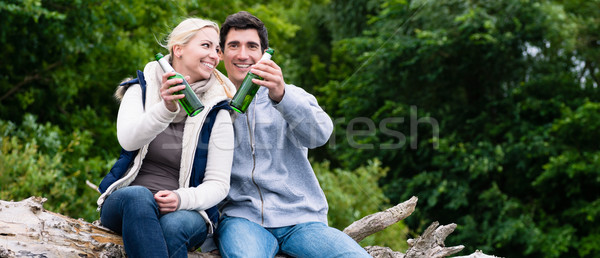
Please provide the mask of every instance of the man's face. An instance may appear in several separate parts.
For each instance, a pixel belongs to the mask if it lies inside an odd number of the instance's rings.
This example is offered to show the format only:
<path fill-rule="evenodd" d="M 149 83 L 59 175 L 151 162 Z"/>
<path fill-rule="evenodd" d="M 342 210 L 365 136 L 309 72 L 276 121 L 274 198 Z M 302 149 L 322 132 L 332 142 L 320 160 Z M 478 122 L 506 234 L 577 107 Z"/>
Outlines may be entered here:
<path fill-rule="evenodd" d="M 240 29 L 232 28 L 226 36 L 223 52 L 221 58 L 227 71 L 228 77 L 238 89 L 249 70 L 250 71 L 252 65 L 259 61 L 263 54 L 261 50 L 260 39 L 256 29 Z"/>

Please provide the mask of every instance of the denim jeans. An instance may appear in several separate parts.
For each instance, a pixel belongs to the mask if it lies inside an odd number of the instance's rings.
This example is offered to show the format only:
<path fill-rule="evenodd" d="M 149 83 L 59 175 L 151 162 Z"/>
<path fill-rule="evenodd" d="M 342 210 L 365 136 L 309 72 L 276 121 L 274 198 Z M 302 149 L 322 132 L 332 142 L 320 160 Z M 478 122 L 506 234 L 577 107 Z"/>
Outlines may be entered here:
<path fill-rule="evenodd" d="M 147 188 L 140 186 L 129 186 L 117 190 L 108 196 L 102 207 L 101 214 L 101 221 L 102 225 L 122 235 L 125 249 L 128 257 L 187 257 L 188 250 L 192 250 L 206 239 L 207 233 L 207 226 L 202 216 L 197 211 L 181 210 L 165 214 L 160 214 L 152 193 Z"/>
<path fill-rule="evenodd" d="M 265 228 L 244 218 L 232 217 L 225 216 L 220 222 L 217 231 L 217 239 L 220 253 L 222 257 L 273 257 L 279 252 L 295 257 L 371 257 L 361 246 L 346 234 L 321 222 L 308 222 L 290 226 L 275 228 Z"/>

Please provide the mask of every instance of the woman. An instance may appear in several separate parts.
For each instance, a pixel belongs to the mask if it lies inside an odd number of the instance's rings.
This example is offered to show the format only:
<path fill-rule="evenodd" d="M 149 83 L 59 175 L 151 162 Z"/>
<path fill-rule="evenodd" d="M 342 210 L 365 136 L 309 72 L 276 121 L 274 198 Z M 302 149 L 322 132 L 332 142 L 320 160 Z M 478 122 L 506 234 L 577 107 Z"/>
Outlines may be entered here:
<path fill-rule="evenodd" d="M 169 59 L 174 69 L 185 76 L 205 107 L 200 114 L 189 118 L 177 100 L 185 96 L 181 94 L 172 95 L 184 88 L 181 79 L 168 79 L 173 73 L 164 73 L 157 61 L 148 63 L 144 69 L 146 88 L 145 102 L 142 98 L 142 87 L 138 84 L 117 91 L 116 95 L 122 95 L 117 121 L 117 134 L 119 142 L 125 151 L 139 150 L 124 175 L 110 183 L 98 200 L 102 225 L 122 235 L 128 257 L 187 257 L 187 252 L 203 243 L 208 234 L 212 234 L 218 214 L 212 212 L 216 204 L 226 197 L 228 192 L 234 142 L 231 113 L 225 109 L 220 109 L 235 89 L 231 82 L 215 68 L 219 62 L 219 29 L 216 23 L 196 18 L 183 20 L 170 34 L 165 47 L 169 50 Z M 203 138 L 206 134 L 208 122 L 212 125 L 208 142 Z"/>

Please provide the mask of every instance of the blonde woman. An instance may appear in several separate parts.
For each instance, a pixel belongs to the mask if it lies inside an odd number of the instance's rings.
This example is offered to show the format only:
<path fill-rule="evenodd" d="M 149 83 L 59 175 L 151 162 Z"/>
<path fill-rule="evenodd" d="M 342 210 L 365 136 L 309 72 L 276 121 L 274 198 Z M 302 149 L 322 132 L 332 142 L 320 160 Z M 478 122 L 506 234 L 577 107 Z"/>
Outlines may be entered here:
<path fill-rule="evenodd" d="M 116 95 L 121 98 L 117 121 L 117 134 L 120 145 L 124 150 L 135 151 L 129 164 L 116 176 L 112 172 L 102 181 L 100 189 L 103 193 L 98 200 L 102 225 L 122 235 L 128 257 L 187 257 L 187 252 L 203 243 L 208 234 L 212 234 L 218 217 L 214 206 L 226 197 L 228 192 L 234 145 L 231 113 L 226 104 L 235 88 L 227 78 L 215 69 L 219 62 L 219 28 L 214 22 L 196 18 L 189 18 L 180 23 L 169 35 L 166 46 L 169 52 L 168 59 L 176 71 L 184 75 L 206 108 L 198 115 L 189 117 L 177 101 L 185 95 L 175 94 L 186 86 L 174 86 L 181 83 L 182 79 L 167 79 L 175 73 L 164 73 L 157 61 L 146 64 L 143 73 L 146 82 L 145 102 L 142 97 L 142 87 L 138 84 L 117 90 Z"/>

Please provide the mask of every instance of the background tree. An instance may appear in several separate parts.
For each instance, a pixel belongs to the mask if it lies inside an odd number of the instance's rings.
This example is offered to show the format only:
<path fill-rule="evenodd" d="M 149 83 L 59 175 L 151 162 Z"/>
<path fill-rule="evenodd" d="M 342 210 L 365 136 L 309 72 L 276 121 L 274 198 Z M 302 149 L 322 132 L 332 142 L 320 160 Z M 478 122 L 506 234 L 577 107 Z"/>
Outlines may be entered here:
<path fill-rule="evenodd" d="M 448 241 L 502 256 L 540 256 L 549 257 L 598 255 L 598 250 L 590 241 L 598 241 L 598 224 L 593 218 L 597 213 L 598 171 L 594 169 L 597 157 L 592 114 L 598 99 L 595 65 L 586 63 L 598 48 L 597 31 L 588 31 L 586 24 L 597 20 L 598 0 L 577 6 L 577 1 L 566 3 L 542 1 L 445 1 L 433 3 L 426 1 L 384 1 L 377 15 L 369 19 L 369 25 L 360 36 L 344 38 L 333 42 L 329 81 L 320 89 L 322 102 L 338 120 L 335 146 L 330 146 L 330 158 L 336 158 L 343 167 L 358 167 L 366 158 L 377 157 L 391 170 L 382 182 L 392 203 L 417 194 L 425 203 L 421 202 L 417 214 L 408 218 L 408 227 L 419 232 L 433 220 L 459 223 L 458 235 Z M 586 8 L 581 16 L 574 6 Z M 584 142 L 594 145 L 586 150 Z"/>
<path fill-rule="evenodd" d="M 198 16 L 222 22 L 228 14 L 245 9 L 260 17 L 269 29 L 270 44 L 276 49 L 275 61 L 283 67 L 285 80 L 313 92 L 334 120 L 335 132 L 327 145 L 311 152 L 313 165 L 330 203 L 330 223 L 343 228 L 348 221 L 416 195 L 420 201 L 416 212 L 407 219 L 407 225 L 374 237 L 378 243 L 406 243 L 398 234 L 417 234 L 433 221 L 459 224 L 447 245 L 465 244 L 465 254 L 478 250 L 505 257 L 595 257 L 600 255 L 599 194 L 600 178 L 598 141 L 600 56 L 600 0 L 447 0 L 441 1 L 419 0 L 184 1 L 110 1 L 10 0 L 0 2 L 0 54 L 5 58 L 0 64 L 0 198 L 18 199 L 40 194 L 49 199 L 46 208 L 72 216 L 94 220 L 97 194 L 84 186 L 85 180 L 99 182 L 113 162 L 119 150 L 115 135 L 116 103 L 111 97 L 117 83 L 142 68 L 160 48 L 157 42 L 184 17 Z"/>

